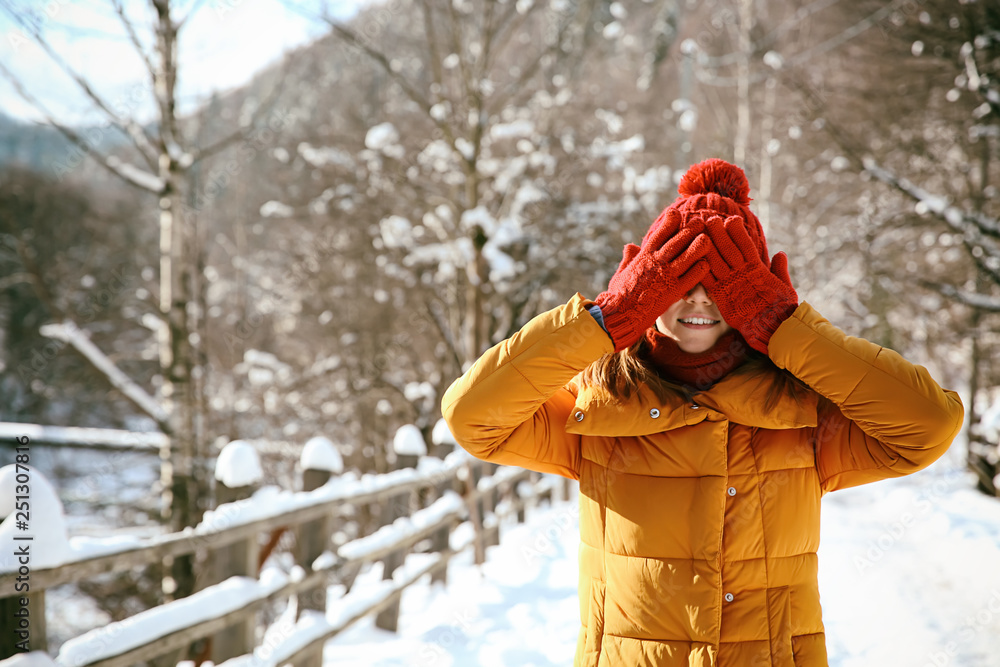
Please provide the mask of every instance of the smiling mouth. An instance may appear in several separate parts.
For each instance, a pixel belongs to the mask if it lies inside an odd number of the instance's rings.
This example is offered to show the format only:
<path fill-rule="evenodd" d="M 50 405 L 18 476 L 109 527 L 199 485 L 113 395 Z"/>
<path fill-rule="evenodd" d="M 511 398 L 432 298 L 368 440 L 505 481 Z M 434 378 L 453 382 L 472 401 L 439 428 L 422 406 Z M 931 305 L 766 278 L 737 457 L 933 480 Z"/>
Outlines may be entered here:
<path fill-rule="evenodd" d="M 683 318 L 678 318 L 679 323 L 689 326 L 712 326 L 720 323 L 720 320 L 703 317 L 687 317 Z"/>

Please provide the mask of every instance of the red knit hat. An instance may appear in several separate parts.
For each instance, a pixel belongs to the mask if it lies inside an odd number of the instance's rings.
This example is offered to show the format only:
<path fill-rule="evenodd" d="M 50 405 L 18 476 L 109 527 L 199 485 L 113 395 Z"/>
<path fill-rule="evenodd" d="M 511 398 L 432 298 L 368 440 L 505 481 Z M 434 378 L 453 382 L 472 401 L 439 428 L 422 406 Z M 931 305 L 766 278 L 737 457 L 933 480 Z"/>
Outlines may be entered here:
<path fill-rule="evenodd" d="M 690 167 L 681 179 L 678 190 L 680 196 L 666 208 L 647 234 L 657 227 L 665 215 L 667 210 L 674 209 L 682 213 L 682 227 L 692 217 L 699 217 L 706 222 L 713 216 L 720 216 L 723 220 L 736 214 L 744 219 L 748 234 L 756 246 L 765 265 L 770 265 L 770 259 L 763 230 L 757 216 L 748 208 L 750 187 L 744 171 L 737 166 L 716 158 L 712 158 Z"/>

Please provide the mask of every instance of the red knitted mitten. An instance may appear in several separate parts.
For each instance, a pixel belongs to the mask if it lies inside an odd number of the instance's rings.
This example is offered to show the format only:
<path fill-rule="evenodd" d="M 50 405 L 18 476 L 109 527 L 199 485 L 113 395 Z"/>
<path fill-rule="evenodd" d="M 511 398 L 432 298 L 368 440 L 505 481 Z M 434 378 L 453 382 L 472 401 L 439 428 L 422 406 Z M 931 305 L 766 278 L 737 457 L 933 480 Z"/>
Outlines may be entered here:
<path fill-rule="evenodd" d="M 743 220 L 738 216 L 731 216 L 724 221 L 718 216 L 714 216 L 706 222 L 707 231 L 718 252 L 709 254 L 710 273 L 702 283 L 728 324 L 739 331 L 750 346 L 766 355 L 770 338 L 784 320 L 788 318 L 798 305 L 798 297 L 791 283 L 787 267 L 787 255 L 781 251 L 774 256 L 769 266 L 762 261 L 757 248 L 746 231 Z"/>
<path fill-rule="evenodd" d="M 690 291 L 707 275 L 709 267 L 705 259 L 712 247 L 710 239 L 702 233 L 704 229 L 703 223 L 688 225 L 681 229 L 681 215 L 676 211 L 669 211 L 655 231 L 646 237 L 641 248 L 632 244 L 625 245 L 621 264 L 609 283 L 609 288 L 594 300 L 601 310 L 605 326 L 612 339 L 616 352 L 633 345 L 666 309 Z"/>

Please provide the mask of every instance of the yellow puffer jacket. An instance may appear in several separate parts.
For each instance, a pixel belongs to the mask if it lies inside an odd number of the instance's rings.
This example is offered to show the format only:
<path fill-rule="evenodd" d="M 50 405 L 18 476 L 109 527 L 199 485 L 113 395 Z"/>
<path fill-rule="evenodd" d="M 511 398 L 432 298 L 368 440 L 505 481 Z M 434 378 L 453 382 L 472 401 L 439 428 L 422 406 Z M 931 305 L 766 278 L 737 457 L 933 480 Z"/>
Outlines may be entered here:
<path fill-rule="evenodd" d="M 763 408 L 771 374 L 730 374 L 689 404 L 678 399 L 662 405 L 648 389 L 623 404 L 596 388 L 577 389 L 573 376 L 613 348 L 610 339 L 585 308 L 591 303 L 578 295 L 567 304 L 536 317 L 512 338 L 493 347 L 447 390 L 441 407 L 454 436 L 472 455 L 493 462 L 563 475 L 580 481 L 580 596 L 582 624 L 574 665 L 606 667 L 664 666 L 775 667 L 828 665 L 817 582 L 821 497 L 824 492 L 919 471 L 943 454 L 962 425 L 963 407 L 956 393 L 942 390 L 922 367 L 911 364 L 892 351 L 842 333 L 804 302 L 773 336 L 769 346 L 771 360 L 805 382 L 813 390 L 797 400 L 785 395 L 771 411 Z"/>

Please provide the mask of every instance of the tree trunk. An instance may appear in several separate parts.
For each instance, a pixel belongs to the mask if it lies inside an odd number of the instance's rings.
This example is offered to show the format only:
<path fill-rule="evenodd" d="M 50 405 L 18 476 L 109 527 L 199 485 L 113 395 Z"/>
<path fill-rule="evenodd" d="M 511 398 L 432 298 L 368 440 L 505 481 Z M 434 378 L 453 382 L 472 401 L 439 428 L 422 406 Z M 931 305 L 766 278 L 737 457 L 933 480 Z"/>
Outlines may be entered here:
<path fill-rule="evenodd" d="M 978 308 L 973 308 L 971 319 L 970 377 L 969 381 L 970 395 L 967 413 L 967 427 L 968 441 L 967 466 L 977 475 L 977 489 L 983 493 L 992 496 L 1000 495 L 995 480 L 1000 472 L 1000 463 L 989 456 L 998 444 L 985 441 L 978 427 L 981 416 L 977 411 L 976 400 L 981 384 L 983 356 L 980 345 L 981 328 L 984 311 Z M 979 195 L 975 201 L 977 212 L 982 212 L 982 206 L 986 199 L 986 188 L 989 183 L 990 142 L 981 140 L 982 150 L 979 167 Z M 976 278 L 976 292 L 984 294 L 989 292 L 990 280 L 979 271 Z M 987 353 L 986 358 L 987 364 L 993 358 Z M 988 378 L 992 377 L 992 373 L 987 373 Z"/>
<path fill-rule="evenodd" d="M 154 85 L 160 118 L 159 176 L 165 186 L 159 197 L 160 246 L 160 310 L 166 326 L 160 328 L 159 345 L 163 398 L 170 415 L 171 458 L 163 463 L 164 516 L 172 532 L 195 525 L 200 519 L 196 465 L 200 451 L 196 437 L 194 386 L 192 382 L 193 352 L 189 336 L 188 305 L 192 300 L 192 264 L 189 260 L 190 231 L 183 210 L 180 188 L 182 169 L 180 165 L 176 139 L 175 91 L 177 75 L 176 43 L 177 27 L 170 17 L 170 0 L 152 0 L 158 18 L 156 27 L 157 49 L 160 60 L 154 74 Z M 194 591 L 193 561 L 190 557 L 174 559 L 172 596 L 183 597 Z"/>

